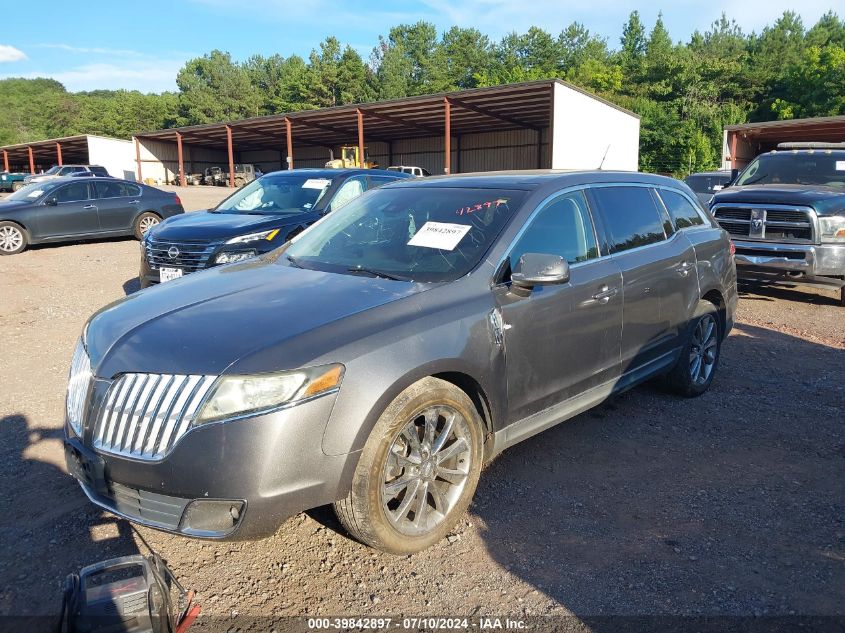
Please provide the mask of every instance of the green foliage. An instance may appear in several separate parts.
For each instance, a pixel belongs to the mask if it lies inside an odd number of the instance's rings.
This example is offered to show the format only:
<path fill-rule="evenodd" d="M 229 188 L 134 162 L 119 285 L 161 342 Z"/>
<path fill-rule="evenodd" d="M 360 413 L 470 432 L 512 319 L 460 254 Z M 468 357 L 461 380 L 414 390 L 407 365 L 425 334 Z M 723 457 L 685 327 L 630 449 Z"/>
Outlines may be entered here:
<path fill-rule="evenodd" d="M 534 26 L 523 33 L 511 32 L 495 43 L 476 28 L 452 27 L 440 35 L 434 25 L 425 21 L 394 26 L 380 39 L 366 62 L 357 51 L 334 37 L 328 37 L 307 56 L 255 55 L 240 63 L 218 49 L 187 62 L 176 77 L 179 93 L 149 94 L 123 90 L 68 93 L 60 83 L 49 79 L 0 79 L 0 145 L 84 133 L 126 137 L 139 131 L 210 122 L 548 78 L 561 78 L 632 110 L 641 116 L 640 169 L 680 175 L 720 165 L 723 126 L 748 121 L 845 114 L 845 21 L 830 11 L 808 30 L 796 13 L 788 11 L 758 34 L 747 34 L 724 14 L 704 33 L 696 31 L 685 44 L 673 41 L 660 16 L 650 29 L 635 10 L 623 25 L 618 50 L 611 50 L 606 41 L 575 21 L 556 34 Z"/>

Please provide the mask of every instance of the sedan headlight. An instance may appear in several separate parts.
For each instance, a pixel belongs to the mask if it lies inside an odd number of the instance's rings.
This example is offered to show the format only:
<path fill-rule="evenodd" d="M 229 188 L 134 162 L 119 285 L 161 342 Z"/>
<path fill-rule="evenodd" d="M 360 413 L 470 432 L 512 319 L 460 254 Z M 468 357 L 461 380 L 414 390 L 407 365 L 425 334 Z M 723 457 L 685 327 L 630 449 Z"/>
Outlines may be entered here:
<path fill-rule="evenodd" d="M 257 414 L 275 409 L 283 405 L 290 404 L 333 391 L 339 387 L 344 371 L 343 365 L 332 364 L 312 368 L 268 374 L 222 376 L 212 390 L 195 421 L 195 425 L 251 414 Z"/>
<path fill-rule="evenodd" d="M 82 339 L 79 339 L 73 355 L 68 381 L 68 388 L 66 400 L 66 412 L 69 425 L 77 436 L 81 436 L 84 414 L 85 403 L 89 384 L 92 377 L 91 364 Z M 87 336 L 87 326 L 82 336 Z"/>
<path fill-rule="evenodd" d="M 271 230 L 249 234 L 233 238 L 225 242 L 225 244 L 240 244 L 263 239 L 268 241 L 272 241 L 280 231 L 279 229 L 271 229 Z"/>
<path fill-rule="evenodd" d="M 838 215 L 832 216 L 819 216 L 819 223 L 821 238 L 821 242 L 826 243 L 845 243 L 845 216 Z"/>

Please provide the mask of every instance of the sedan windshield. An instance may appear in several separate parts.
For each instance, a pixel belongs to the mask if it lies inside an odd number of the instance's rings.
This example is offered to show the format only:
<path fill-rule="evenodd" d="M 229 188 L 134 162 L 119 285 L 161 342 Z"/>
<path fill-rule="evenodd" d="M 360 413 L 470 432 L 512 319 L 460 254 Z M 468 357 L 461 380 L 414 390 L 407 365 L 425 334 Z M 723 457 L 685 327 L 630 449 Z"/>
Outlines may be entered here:
<path fill-rule="evenodd" d="M 250 183 L 222 202 L 213 211 L 220 213 L 271 214 L 296 214 L 310 211 L 322 197 L 333 181 L 328 178 L 283 173 L 264 176 Z"/>
<path fill-rule="evenodd" d="M 774 184 L 826 186 L 830 187 L 845 188 L 845 155 L 839 153 L 835 155 L 821 152 L 795 154 L 791 153 L 767 154 L 758 157 L 743 171 L 736 181 L 737 186 L 757 184 L 766 185 Z"/>
<path fill-rule="evenodd" d="M 52 167 L 45 172 L 43 173 L 46 175 L 53 175 L 58 173 L 61 169 L 61 167 L 56 165 Z"/>
<path fill-rule="evenodd" d="M 457 188 L 391 187 L 375 190 L 352 201 L 338 211 L 334 212 L 295 239 L 284 253 L 292 265 L 320 270 L 426 282 L 454 280 L 469 272 L 480 262 L 503 228 L 517 210 L 527 194 L 523 191 Z"/>
<path fill-rule="evenodd" d="M 51 182 L 33 183 L 25 186 L 8 196 L 5 200 L 15 201 L 19 201 L 23 200 L 32 202 L 38 199 L 45 193 L 63 184 L 62 179 L 58 181 Z"/>

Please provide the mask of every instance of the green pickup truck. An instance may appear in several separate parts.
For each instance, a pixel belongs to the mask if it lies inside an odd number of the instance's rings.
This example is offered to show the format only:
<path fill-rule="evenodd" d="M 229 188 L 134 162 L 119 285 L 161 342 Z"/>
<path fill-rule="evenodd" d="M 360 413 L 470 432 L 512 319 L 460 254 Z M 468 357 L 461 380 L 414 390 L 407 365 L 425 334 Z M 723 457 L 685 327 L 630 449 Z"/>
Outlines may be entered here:
<path fill-rule="evenodd" d="M 5 172 L 0 172 L 0 191 L 16 191 L 24 186 L 25 186 L 24 179 L 27 174 L 21 173 L 12 173 L 3 171 Z"/>

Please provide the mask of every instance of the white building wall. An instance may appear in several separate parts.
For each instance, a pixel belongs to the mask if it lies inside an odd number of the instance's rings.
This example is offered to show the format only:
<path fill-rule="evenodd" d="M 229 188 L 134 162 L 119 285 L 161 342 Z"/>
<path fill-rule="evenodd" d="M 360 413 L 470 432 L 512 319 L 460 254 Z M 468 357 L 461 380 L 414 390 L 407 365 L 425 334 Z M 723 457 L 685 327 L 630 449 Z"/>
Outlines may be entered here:
<path fill-rule="evenodd" d="M 639 119 L 592 97 L 560 83 L 555 83 L 554 89 L 552 169 L 598 169 L 600 165 L 606 170 L 638 171 L 638 159 L 640 123 Z"/>
<path fill-rule="evenodd" d="M 87 136 L 89 164 L 104 166 L 111 176 L 135 180 L 135 163 L 134 146 L 131 141 L 95 136 Z"/>

